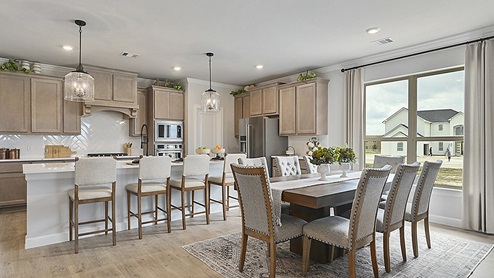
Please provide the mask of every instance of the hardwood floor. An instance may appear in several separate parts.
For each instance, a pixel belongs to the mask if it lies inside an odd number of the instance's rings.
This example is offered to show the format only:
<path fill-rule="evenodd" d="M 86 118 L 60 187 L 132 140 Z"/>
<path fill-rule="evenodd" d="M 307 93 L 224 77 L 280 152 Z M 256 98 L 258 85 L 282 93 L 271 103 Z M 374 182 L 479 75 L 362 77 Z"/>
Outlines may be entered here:
<path fill-rule="evenodd" d="M 223 221 L 221 212 L 211 215 L 211 224 L 206 226 L 204 216 L 188 219 L 186 232 L 181 229 L 181 221 L 172 221 L 172 234 L 167 233 L 165 223 L 154 226 L 148 226 L 143 229 L 143 240 L 138 240 L 137 229 L 117 233 L 117 246 L 111 246 L 111 234 L 80 239 L 79 254 L 74 254 L 74 247 L 73 242 L 68 242 L 25 250 L 24 245 L 26 218 L 26 212 L 4 209 L 0 209 L 0 277 L 153 277 L 222 277 L 180 247 L 184 245 L 240 231 L 241 219 L 239 209 L 233 209 L 229 211 L 227 221 Z M 438 232 L 479 241 L 494 243 L 494 237 L 431 223 L 431 232 Z M 475 278 L 490 277 L 494 270 L 494 251 L 482 262 L 471 277 Z M 419 231 L 423 233 L 423 227 L 419 226 Z"/>

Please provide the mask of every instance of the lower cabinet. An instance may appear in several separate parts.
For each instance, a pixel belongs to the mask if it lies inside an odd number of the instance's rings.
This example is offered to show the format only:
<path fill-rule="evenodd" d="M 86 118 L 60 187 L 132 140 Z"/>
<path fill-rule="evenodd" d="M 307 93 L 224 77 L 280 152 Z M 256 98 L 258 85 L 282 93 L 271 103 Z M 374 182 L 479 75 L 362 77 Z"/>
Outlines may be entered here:
<path fill-rule="evenodd" d="M 23 173 L 22 172 L 22 162 L 16 162 L 12 163 L 10 162 L 0 163 L 0 207 L 22 206 L 26 204 L 26 190 L 27 184 Z"/>

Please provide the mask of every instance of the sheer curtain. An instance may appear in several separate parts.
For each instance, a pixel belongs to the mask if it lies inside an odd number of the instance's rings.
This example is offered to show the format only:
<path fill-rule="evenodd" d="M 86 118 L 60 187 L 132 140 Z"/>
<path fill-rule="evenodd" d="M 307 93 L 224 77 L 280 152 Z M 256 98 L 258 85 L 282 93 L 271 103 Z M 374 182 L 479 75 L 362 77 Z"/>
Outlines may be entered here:
<path fill-rule="evenodd" d="M 463 227 L 469 229 L 486 233 L 494 233 L 494 39 L 467 45 L 465 59 L 465 127 L 463 187 Z"/>
<path fill-rule="evenodd" d="M 364 139 L 363 126 L 364 128 L 363 117 L 364 110 L 363 101 L 363 79 L 362 68 L 345 72 L 345 83 L 344 87 L 345 95 L 345 142 L 352 148 L 353 148 L 357 157 L 358 167 L 356 164 L 353 168 L 364 169 Z"/>

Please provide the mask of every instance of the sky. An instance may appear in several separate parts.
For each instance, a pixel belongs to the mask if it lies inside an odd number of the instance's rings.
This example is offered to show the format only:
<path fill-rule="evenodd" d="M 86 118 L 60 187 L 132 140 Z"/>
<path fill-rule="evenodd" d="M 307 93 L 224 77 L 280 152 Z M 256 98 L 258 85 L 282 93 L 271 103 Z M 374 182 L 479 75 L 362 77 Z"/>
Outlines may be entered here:
<path fill-rule="evenodd" d="M 464 112 L 464 70 L 432 76 L 422 77 L 417 80 L 417 110 L 452 109 Z M 408 108 L 408 80 L 401 80 L 393 82 L 367 86 L 365 95 L 366 99 L 366 135 L 380 135 L 384 134 L 385 126 L 382 122 L 402 107 Z"/>

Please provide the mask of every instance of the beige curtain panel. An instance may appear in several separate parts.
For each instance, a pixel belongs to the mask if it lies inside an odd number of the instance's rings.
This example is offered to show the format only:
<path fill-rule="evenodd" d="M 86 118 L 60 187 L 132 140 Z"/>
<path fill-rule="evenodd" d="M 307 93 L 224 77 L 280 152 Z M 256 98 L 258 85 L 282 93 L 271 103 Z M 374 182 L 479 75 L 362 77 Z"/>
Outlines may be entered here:
<path fill-rule="evenodd" d="M 364 168 L 364 125 L 363 120 L 364 106 L 363 104 L 364 94 L 363 90 L 364 86 L 362 68 L 348 71 L 345 72 L 345 82 L 344 86 L 345 94 L 345 141 L 354 151 L 357 157 L 358 165 L 353 166 L 355 170 L 360 170 Z"/>

